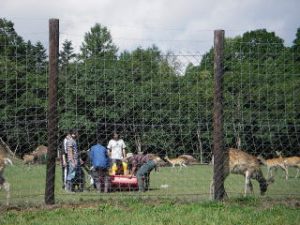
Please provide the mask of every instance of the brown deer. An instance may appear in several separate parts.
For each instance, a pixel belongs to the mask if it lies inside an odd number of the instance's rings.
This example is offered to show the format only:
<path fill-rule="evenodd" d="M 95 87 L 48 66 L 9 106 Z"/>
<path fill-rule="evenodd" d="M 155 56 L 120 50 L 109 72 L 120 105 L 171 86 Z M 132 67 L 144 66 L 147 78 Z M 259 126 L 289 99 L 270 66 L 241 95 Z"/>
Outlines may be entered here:
<path fill-rule="evenodd" d="M 280 153 L 276 152 L 279 157 L 274 158 L 265 160 L 261 155 L 257 157 L 263 164 L 267 166 L 267 178 L 272 177 L 273 177 L 273 172 L 272 174 L 273 169 L 281 168 L 285 173 L 285 177 L 287 181 L 288 177 L 288 171 L 286 165 L 284 163 L 284 159 L 281 155 Z"/>
<path fill-rule="evenodd" d="M 185 159 L 185 162 L 188 164 L 198 164 L 198 161 L 191 155 L 183 154 L 185 155 L 181 155 L 177 157 L 180 158 Z"/>
<path fill-rule="evenodd" d="M 186 159 L 182 158 L 177 157 L 179 158 L 177 158 L 169 159 L 168 156 L 164 156 L 166 157 L 164 159 L 171 164 L 174 169 L 176 165 L 179 165 L 180 167 L 181 170 L 182 168 L 183 167 L 187 167 L 186 164 Z"/>
<path fill-rule="evenodd" d="M 260 188 L 260 194 L 263 195 L 267 190 L 268 185 L 274 180 L 272 179 L 266 180 L 263 175 L 261 170 L 259 161 L 256 157 L 249 154 L 243 151 L 238 149 L 230 148 L 226 157 L 224 161 L 224 180 L 230 173 L 243 175 L 245 178 L 244 195 L 245 197 L 250 190 L 253 195 L 253 186 L 250 179 L 254 179 L 258 181 Z M 211 197 L 213 196 L 214 190 L 214 182 L 212 181 L 210 189 Z"/>
<path fill-rule="evenodd" d="M 297 169 L 297 173 L 295 177 L 296 178 L 298 178 L 299 173 L 300 169 L 300 157 L 298 156 L 291 156 L 293 157 L 288 157 L 284 158 L 284 165 L 286 166 L 287 170 L 287 178 L 288 176 L 288 167 L 296 167 Z"/>
<path fill-rule="evenodd" d="M 0 191 L 3 188 L 6 192 L 6 205 L 9 205 L 10 195 L 10 184 L 5 180 L 4 175 L 3 177 L 5 167 L 9 164 L 12 165 L 12 161 L 8 158 L 7 158 L 2 155 L 0 155 Z"/>
<path fill-rule="evenodd" d="M 39 145 L 34 151 L 29 154 L 25 154 L 23 157 L 23 162 L 26 164 L 33 164 L 37 162 L 42 163 L 46 161 L 47 153 L 47 147 L 42 145 Z"/>

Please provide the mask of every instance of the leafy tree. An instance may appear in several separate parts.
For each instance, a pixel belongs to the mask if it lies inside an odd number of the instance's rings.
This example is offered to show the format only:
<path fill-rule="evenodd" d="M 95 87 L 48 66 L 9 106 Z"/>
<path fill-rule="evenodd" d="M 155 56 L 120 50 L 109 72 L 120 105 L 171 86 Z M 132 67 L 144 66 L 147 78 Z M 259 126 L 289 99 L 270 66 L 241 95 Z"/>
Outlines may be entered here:
<path fill-rule="evenodd" d="M 17 152 L 21 154 L 32 149 L 39 144 L 45 143 L 46 139 L 46 125 L 47 85 L 47 59 L 46 50 L 39 41 L 36 45 L 32 45 L 30 41 L 24 42 L 14 29 L 12 22 L 4 19 L 0 19 L 0 60 L 1 68 L 0 72 L 1 86 L 1 90 L 0 95 L 4 98 L 0 103 L 0 125 L 1 129 L 0 134 L 11 147 L 13 149 L 17 147 L 23 151 Z"/>
<path fill-rule="evenodd" d="M 102 56 L 108 56 L 113 57 L 115 56 L 117 52 L 117 48 L 113 43 L 111 35 L 107 27 L 101 25 L 97 23 L 91 28 L 90 32 L 87 32 L 84 37 L 84 40 L 81 47 L 81 53 L 83 58 L 97 57 Z"/>
<path fill-rule="evenodd" d="M 63 45 L 62 50 L 61 52 L 60 50 L 60 65 L 62 69 L 62 71 L 64 67 L 69 65 L 72 60 L 74 60 L 76 56 L 75 52 L 74 54 L 74 49 L 72 45 L 72 41 L 66 40 L 65 40 L 62 45 Z"/>
<path fill-rule="evenodd" d="M 296 37 L 294 41 L 293 42 L 292 50 L 294 54 L 295 59 L 299 64 L 300 60 L 300 28 L 298 28 L 296 33 Z M 298 71 L 300 71 L 299 69 Z"/>

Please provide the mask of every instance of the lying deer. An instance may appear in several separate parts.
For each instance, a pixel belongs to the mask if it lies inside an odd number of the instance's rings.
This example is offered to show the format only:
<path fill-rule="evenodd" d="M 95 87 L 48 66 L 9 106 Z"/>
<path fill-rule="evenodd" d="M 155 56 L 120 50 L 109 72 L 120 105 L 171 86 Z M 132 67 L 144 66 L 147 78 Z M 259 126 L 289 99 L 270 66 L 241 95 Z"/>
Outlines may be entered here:
<path fill-rule="evenodd" d="M 0 156 L 0 191 L 3 188 L 6 192 L 6 205 L 9 205 L 10 195 L 10 184 L 5 180 L 4 175 L 3 177 L 5 167 L 9 164 L 12 165 L 12 161 L 8 158 L 4 157 L 1 155 Z"/>
<path fill-rule="evenodd" d="M 260 167 L 260 164 L 257 158 L 241 150 L 230 148 L 226 157 L 224 161 L 224 181 L 230 173 L 243 175 L 245 178 L 244 195 L 245 197 L 250 190 L 253 195 L 253 186 L 250 179 L 254 179 L 258 181 L 260 188 L 260 194 L 263 195 L 267 190 L 268 185 L 274 180 L 271 178 L 267 180 L 264 177 Z M 212 181 L 210 189 L 211 197 L 213 196 L 214 192 L 214 181 Z"/>
<path fill-rule="evenodd" d="M 298 178 L 299 173 L 300 169 L 300 157 L 298 156 L 291 156 L 293 157 L 288 157 L 284 158 L 284 165 L 286 166 L 287 170 L 287 178 L 288 176 L 288 167 L 296 167 L 297 169 L 297 173 L 295 177 L 296 178 Z"/>
<path fill-rule="evenodd" d="M 265 160 L 261 155 L 257 157 L 263 164 L 267 166 L 267 178 L 272 177 L 273 175 L 272 170 L 273 172 L 273 169 L 281 168 L 284 172 L 285 170 L 285 175 L 286 181 L 288 178 L 288 171 L 286 165 L 284 163 L 284 159 L 281 155 L 281 154 L 276 153 L 280 156 L 279 157 Z"/>
<path fill-rule="evenodd" d="M 166 157 L 164 159 L 171 164 L 174 169 L 176 165 L 179 165 L 181 170 L 182 167 L 187 167 L 185 163 L 186 163 L 186 159 L 182 158 L 177 157 L 179 158 L 177 158 L 169 159 L 168 156 L 164 156 Z"/>

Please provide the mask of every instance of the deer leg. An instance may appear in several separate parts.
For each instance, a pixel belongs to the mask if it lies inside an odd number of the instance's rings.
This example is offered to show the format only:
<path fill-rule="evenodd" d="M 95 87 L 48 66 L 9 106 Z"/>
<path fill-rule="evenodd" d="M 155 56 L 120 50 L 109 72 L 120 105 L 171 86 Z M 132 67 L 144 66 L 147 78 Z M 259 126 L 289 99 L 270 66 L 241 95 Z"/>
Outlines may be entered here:
<path fill-rule="evenodd" d="M 297 171 L 295 178 L 299 178 L 298 177 L 300 171 L 300 168 L 298 166 Z"/>
<path fill-rule="evenodd" d="M 270 177 L 273 177 L 273 168 L 270 168 Z"/>
<path fill-rule="evenodd" d="M 270 176 L 270 170 L 271 170 L 269 166 L 267 169 L 267 178 L 271 177 Z"/>
<path fill-rule="evenodd" d="M 182 166 L 187 167 L 187 165 L 183 163 Z"/>
<path fill-rule="evenodd" d="M 251 180 L 249 178 L 249 186 L 251 194 L 254 195 L 253 186 Z"/>
<path fill-rule="evenodd" d="M 247 193 L 250 188 L 250 182 L 251 184 L 250 178 L 249 171 L 246 171 L 245 176 L 245 182 L 244 193 L 244 197 L 246 197 Z"/>
<path fill-rule="evenodd" d="M 10 184 L 7 182 L 6 181 L 3 185 L 3 187 L 6 192 L 6 205 L 8 206 L 9 205 L 10 197 Z"/>
<path fill-rule="evenodd" d="M 285 166 L 281 166 L 281 167 L 285 172 L 285 179 L 288 180 L 288 174 L 287 167 Z"/>

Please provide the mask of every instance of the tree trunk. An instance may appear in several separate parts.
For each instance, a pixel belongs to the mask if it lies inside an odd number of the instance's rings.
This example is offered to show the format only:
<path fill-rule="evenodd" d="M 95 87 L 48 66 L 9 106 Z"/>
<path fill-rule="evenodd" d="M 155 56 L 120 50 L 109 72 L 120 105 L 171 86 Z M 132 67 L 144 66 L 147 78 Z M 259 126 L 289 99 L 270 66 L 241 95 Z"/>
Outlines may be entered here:
<path fill-rule="evenodd" d="M 142 149 L 140 137 L 137 135 L 133 136 L 135 137 L 135 142 L 136 148 L 138 152 L 138 153 L 142 153 Z"/>

